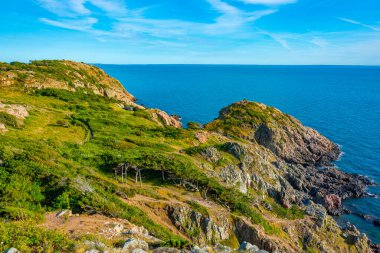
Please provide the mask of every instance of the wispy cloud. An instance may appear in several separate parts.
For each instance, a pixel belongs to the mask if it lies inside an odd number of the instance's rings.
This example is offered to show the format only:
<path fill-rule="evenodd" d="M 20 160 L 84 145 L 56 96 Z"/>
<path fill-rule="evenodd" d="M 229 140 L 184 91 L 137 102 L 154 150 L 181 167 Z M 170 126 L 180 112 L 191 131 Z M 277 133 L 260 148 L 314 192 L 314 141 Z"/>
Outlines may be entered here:
<path fill-rule="evenodd" d="M 295 3 L 298 1 L 296 0 L 238 0 L 247 4 L 251 4 L 266 5 L 277 5 L 290 4 Z"/>
<path fill-rule="evenodd" d="M 234 33 L 245 28 L 246 24 L 251 23 L 265 16 L 275 13 L 278 9 L 268 8 L 260 11 L 248 12 L 242 10 L 221 0 L 205 0 L 213 11 L 219 15 L 215 18 L 213 22 L 203 22 L 185 21 L 177 19 L 154 19 L 144 17 L 143 10 L 127 10 L 122 0 L 113 0 L 109 1 L 103 0 L 70 0 L 63 2 L 56 0 L 39 0 L 42 6 L 52 12 L 62 17 L 56 20 L 44 18 L 39 19 L 46 24 L 62 28 L 83 31 L 98 35 L 124 38 L 137 37 L 141 39 L 145 37 L 153 37 L 159 39 L 171 39 L 175 41 L 175 45 L 179 40 L 186 40 L 190 36 L 194 37 L 201 36 L 216 36 L 225 34 Z M 104 11 L 111 21 L 111 29 L 106 31 L 97 30 L 93 26 L 98 23 L 98 19 L 92 17 L 94 13 L 90 10 L 89 5 L 93 5 Z"/>
<path fill-rule="evenodd" d="M 63 1 L 59 0 L 37 0 L 42 7 L 59 16 L 64 17 L 74 17 L 78 16 L 91 15 L 92 11 L 89 8 L 90 5 L 96 7 L 104 12 L 110 16 L 121 16 L 126 14 L 127 10 L 125 4 L 123 0 L 67 0 Z"/>
<path fill-rule="evenodd" d="M 40 21 L 49 25 L 67 29 L 79 31 L 88 31 L 92 29 L 93 25 L 97 23 L 98 21 L 96 18 L 88 17 L 89 18 L 70 20 L 72 19 L 65 19 L 58 21 L 45 18 L 40 18 Z"/>
<path fill-rule="evenodd" d="M 374 31 L 380 31 L 380 27 L 376 27 L 371 25 L 365 24 L 361 22 L 355 20 L 344 18 L 338 18 L 339 20 L 349 23 L 357 25 L 370 29 Z"/>
<path fill-rule="evenodd" d="M 290 50 L 290 48 L 286 39 L 277 34 L 268 32 L 266 31 L 260 31 L 260 33 L 269 37 L 278 43 L 284 48 L 288 50 Z"/>

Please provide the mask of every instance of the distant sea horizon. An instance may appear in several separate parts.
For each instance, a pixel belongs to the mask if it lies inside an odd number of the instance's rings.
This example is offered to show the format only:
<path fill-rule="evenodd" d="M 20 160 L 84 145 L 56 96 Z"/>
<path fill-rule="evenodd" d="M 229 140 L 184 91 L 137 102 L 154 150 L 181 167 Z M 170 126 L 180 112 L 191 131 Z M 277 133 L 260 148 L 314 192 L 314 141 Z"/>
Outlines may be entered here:
<path fill-rule="evenodd" d="M 234 102 L 246 99 L 263 103 L 276 108 L 299 119 L 304 125 L 312 127 L 336 143 L 340 145 L 344 154 L 336 164 L 342 171 L 359 174 L 367 176 L 380 185 L 380 66 L 348 65 L 263 65 L 219 64 L 95 64 L 120 81 L 127 90 L 138 99 L 138 102 L 148 107 L 159 108 L 171 114 L 181 115 L 183 124 L 193 121 L 205 124 L 217 117 L 220 109 Z M 362 214 L 368 214 L 380 219 L 380 198 L 361 198 L 344 201 L 344 205 L 355 213 Z M 372 222 L 351 214 L 337 217 L 338 223 L 342 225 L 348 221 L 354 224 L 360 231 L 365 232 L 374 243 L 380 243 L 380 228 L 374 226 Z M 380 186 L 368 188 L 368 192 L 376 195 L 380 195 Z"/>

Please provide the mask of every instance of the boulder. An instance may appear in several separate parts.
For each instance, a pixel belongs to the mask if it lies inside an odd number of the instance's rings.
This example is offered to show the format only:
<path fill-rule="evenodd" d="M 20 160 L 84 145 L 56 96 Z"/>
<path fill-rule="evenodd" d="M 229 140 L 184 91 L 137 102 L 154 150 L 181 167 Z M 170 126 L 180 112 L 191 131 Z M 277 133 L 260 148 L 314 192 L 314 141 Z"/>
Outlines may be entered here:
<path fill-rule="evenodd" d="M 207 132 L 200 132 L 202 131 L 194 133 L 194 137 L 201 143 L 206 143 L 208 138 L 208 136 Z"/>
<path fill-rule="evenodd" d="M 243 251 L 250 252 L 255 252 L 259 250 L 259 249 L 256 245 L 252 245 L 251 243 L 245 241 L 242 243 L 241 244 L 239 249 Z"/>
<path fill-rule="evenodd" d="M 232 249 L 229 247 L 221 244 L 217 244 L 214 248 L 214 251 L 220 253 L 228 253 L 232 252 Z"/>
<path fill-rule="evenodd" d="M 0 132 L 6 132 L 7 130 L 6 126 L 5 125 L 5 124 L 0 122 Z"/>
<path fill-rule="evenodd" d="M 4 253 L 20 253 L 20 251 L 19 251 L 15 248 L 11 247 L 13 248 L 10 248 L 4 251 Z"/>
<path fill-rule="evenodd" d="M 68 217 L 72 216 L 72 211 L 70 210 L 63 210 L 59 212 L 56 214 L 57 219 L 58 218 L 63 217 Z"/>
<path fill-rule="evenodd" d="M 130 253 L 147 253 L 147 251 L 140 249 L 135 249 Z"/>
<path fill-rule="evenodd" d="M 175 248 L 164 247 L 160 247 L 160 248 L 155 249 L 151 252 L 154 253 L 180 253 L 181 251 Z"/>
<path fill-rule="evenodd" d="M 149 245 L 145 241 L 138 239 L 132 238 L 130 238 L 126 241 L 125 241 L 122 247 L 122 252 L 125 253 L 131 253 L 136 249 L 141 249 L 147 251 L 149 250 Z"/>
<path fill-rule="evenodd" d="M 315 202 L 310 201 L 305 211 L 305 213 L 316 218 L 317 220 L 317 225 L 318 227 L 322 227 L 327 216 L 327 212 L 325 208 L 322 205 L 318 204 L 313 203 Z"/>
<path fill-rule="evenodd" d="M 218 150 L 214 147 L 209 147 L 207 148 L 200 153 L 209 161 L 209 162 L 214 163 L 221 159 L 221 156 Z"/>
<path fill-rule="evenodd" d="M 324 205 L 330 214 L 337 215 L 341 214 L 342 210 L 342 202 L 340 197 L 335 194 L 329 194 L 324 197 Z"/>

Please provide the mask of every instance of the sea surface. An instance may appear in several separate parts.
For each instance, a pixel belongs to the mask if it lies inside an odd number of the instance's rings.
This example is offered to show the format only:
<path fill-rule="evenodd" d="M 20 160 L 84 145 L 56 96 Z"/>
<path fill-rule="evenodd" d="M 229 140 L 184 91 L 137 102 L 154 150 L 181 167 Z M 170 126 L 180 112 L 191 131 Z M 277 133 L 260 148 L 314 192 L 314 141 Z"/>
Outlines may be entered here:
<path fill-rule="evenodd" d="M 267 66 L 223 65 L 97 65 L 112 76 L 120 80 L 127 90 L 137 98 L 139 103 L 149 107 L 161 108 L 171 114 L 181 115 L 183 123 L 191 121 L 206 123 L 217 117 L 220 109 L 234 102 L 244 99 L 261 102 L 274 107 L 299 119 L 303 124 L 314 128 L 327 137 L 340 145 L 344 155 L 336 164 L 343 171 L 365 175 L 380 184 L 380 67 L 350 66 Z M 356 213 L 369 214 L 380 219 L 380 198 L 362 198 L 345 201 L 344 205 Z M 366 233 L 373 242 L 380 243 L 380 227 L 375 227 L 371 221 L 364 220 L 354 215 L 344 215 L 336 219 L 343 225 L 347 220 L 356 225 L 359 230 Z M 380 187 L 369 187 L 368 192 L 375 194 L 380 194 Z"/>

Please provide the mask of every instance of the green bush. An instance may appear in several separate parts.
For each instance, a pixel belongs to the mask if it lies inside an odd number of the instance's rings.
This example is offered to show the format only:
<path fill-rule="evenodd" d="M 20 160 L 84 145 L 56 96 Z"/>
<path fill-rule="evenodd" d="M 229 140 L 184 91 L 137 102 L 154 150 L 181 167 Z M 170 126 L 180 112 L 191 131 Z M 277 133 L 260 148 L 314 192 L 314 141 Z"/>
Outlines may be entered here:
<path fill-rule="evenodd" d="M 14 115 L 8 114 L 4 112 L 1 112 L 0 110 L 0 123 L 2 123 L 6 125 L 7 126 L 14 127 L 18 127 L 18 123 L 17 119 Z"/>
<path fill-rule="evenodd" d="M 2 242 L 0 245 L 0 253 L 12 247 L 16 248 L 21 252 L 29 253 L 30 252 L 60 252 L 64 253 L 66 252 L 70 253 L 75 252 L 75 245 L 74 241 L 65 236 L 54 231 L 50 231 L 39 228 L 34 226 L 33 223 L 27 222 L 20 222 L 16 223 L 8 222 L 0 222 L 0 242 Z"/>

